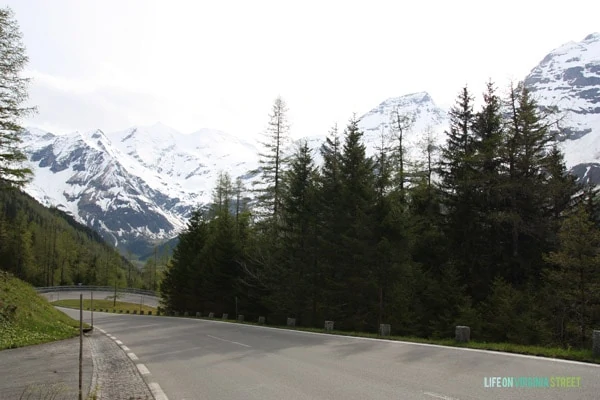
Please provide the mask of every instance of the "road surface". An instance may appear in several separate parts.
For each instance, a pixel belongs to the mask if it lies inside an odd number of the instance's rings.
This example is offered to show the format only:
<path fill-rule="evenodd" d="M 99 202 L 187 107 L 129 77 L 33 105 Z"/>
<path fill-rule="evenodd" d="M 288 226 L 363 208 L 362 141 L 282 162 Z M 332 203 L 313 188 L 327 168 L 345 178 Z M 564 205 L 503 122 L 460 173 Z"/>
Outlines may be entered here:
<path fill-rule="evenodd" d="M 94 324 L 114 337 L 139 359 L 170 400 L 215 399 L 298 399 L 364 400 L 371 399 L 467 400 L 484 399 L 595 399 L 600 397 L 600 366 L 499 353 L 436 346 L 335 336 L 213 321 L 182 318 L 94 313 Z M 500 377 L 500 384 L 509 377 L 542 377 L 539 381 L 579 387 L 498 388 L 488 386 L 497 384 L 496 377 Z M 74 317 L 78 317 L 78 310 L 60 309 Z"/>
<path fill-rule="evenodd" d="M 127 302 L 137 304 L 141 303 L 153 307 L 157 307 L 159 299 L 153 296 L 124 293 L 118 293 L 117 301 Z M 72 299 L 79 299 L 81 293 L 83 293 L 83 299 L 91 299 L 91 291 L 85 291 L 81 292 L 75 290 L 73 291 L 66 291 L 56 292 L 40 293 L 40 295 L 45 297 L 51 302 L 59 300 Z M 102 291 L 94 291 L 93 293 L 94 299 L 100 299 L 102 300 L 110 298 L 112 300 L 114 296 L 114 292 Z"/>

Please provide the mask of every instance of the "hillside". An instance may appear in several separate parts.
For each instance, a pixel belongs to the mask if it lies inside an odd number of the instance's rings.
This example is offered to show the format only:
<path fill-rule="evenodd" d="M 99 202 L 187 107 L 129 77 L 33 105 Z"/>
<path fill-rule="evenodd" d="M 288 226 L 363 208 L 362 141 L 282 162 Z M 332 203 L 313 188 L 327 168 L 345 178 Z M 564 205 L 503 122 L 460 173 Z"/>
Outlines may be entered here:
<path fill-rule="evenodd" d="M 72 337 L 78 335 L 79 322 L 71 319 L 50 305 L 46 299 L 37 294 L 31 285 L 27 284 L 8 273 L 0 270 L 0 350 L 38 344 Z"/>
<path fill-rule="evenodd" d="M 142 286 L 139 272 L 113 248 L 108 245 L 95 231 L 82 225 L 60 210 L 46 208 L 31 197 L 22 192 L 14 190 L 0 190 L 0 269 L 12 273 L 17 277 L 36 286 L 70 285 L 80 283 L 89 284 L 112 285 L 117 280 L 118 285 Z"/>

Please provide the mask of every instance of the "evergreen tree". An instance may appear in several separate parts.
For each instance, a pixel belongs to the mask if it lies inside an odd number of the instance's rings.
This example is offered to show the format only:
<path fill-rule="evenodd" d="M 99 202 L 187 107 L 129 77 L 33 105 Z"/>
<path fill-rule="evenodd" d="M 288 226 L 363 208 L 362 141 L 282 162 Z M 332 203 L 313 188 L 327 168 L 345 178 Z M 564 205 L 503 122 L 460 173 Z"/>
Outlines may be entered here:
<path fill-rule="evenodd" d="M 461 277 L 462 282 L 466 282 L 477 273 L 479 256 L 478 251 L 479 222 L 476 210 L 476 189 L 475 185 L 476 169 L 475 157 L 476 153 L 476 144 L 473 129 L 475 122 L 475 114 L 473 110 L 473 99 L 465 86 L 455 104 L 450 111 L 450 128 L 447 132 L 447 144 L 442 148 L 440 166 L 441 185 L 444 196 L 443 201 L 446 218 L 446 230 L 450 246 L 453 250 L 450 261 L 455 267 Z"/>
<path fill-rule="evenodd" d="M 562 317 L 560 330 L 563 343 L 574 342 L 582 345 L 586 343 L 591 325 L 593 307 L 600 305 L 600 254 L 598 250 L 600 246 L 600 231 L 582 204 L 578 206 L 570 216 L 564 219 L 559 232 L 559 241 L 560 245 L 557 251 L 551 252 L 544 258 L 554 267 L 548 268 L 545 273 L 546 281 L 553 287 L 552 296 L 558 300 L 559 308 L 554 312 Z M 570 323 L 575 324 L 578 329 L 569 331 L 568 327 Z M 573 332 L 575 337 L 569 337 L 569 332 Z"/>
<path fill-rule="evenodd" d="M 341 251 L 342 261 L 335 267 L 339 277 L 343 283 L 343 291 L 337 295 L 337 301 L 341 309 L 341 314 L 350 328 L 362 330 L 368 327 L 374 329 L 376 321 L 372 317 L 378 298 L 376 281 L 373 272 L 373 264 L 377 242 L 375 237 L 374 208 L 376 198 L 374 168 L 373 160 L 367 157 L 362 138 L 363 134 L 358 127 L 358 120 L 354 118 L 349 122 L 345 132 L 343 151 L 340 158 L 341 206 L 342 213 L 340 222 L 342 245 Z"/>
<path fill-rule="evenodd" d="M 393 151 L 395 168 L 394 180 L 396 185 L 396 188 L 399 192 L 400 200 L 404 202 L 405 200 L 405 188 L 407 181 L 407 173 L 406 173 L 408 164 L 406 158 L 405 135 L 411 128 L 414 123 L 415 116 L 406 115 L 401 113 L 398 106 L 390 115 L 390 126 L 393 143 L 392 147 Z"/>
<path fill-rule="evenodd" d="M 298 322 L 305 320 L 311 324 L 315 324 L 318 305 L 320 284 L 317 254 L 317 220 L 318 216 L 316 184 L 318 177 L 312 158 L 311 151 L 305 141 L 296 151 L 291 160 L 290 169 L 286 172 L 285 181 L 286 185 L 282 205 L 283 225 L 282 252 L 286 255 L 282 268 L 281 285 L 278 297 L 280 308 L 286 308 L 290 315 L 300 319 Z"/>
<path fill-rule="evenodd" d="M 274 102 L 270 116 L 266 133 L 266 141 L 262 144 L 264 148 L 264 152 L 260 154 L 260 158 L 259 162 L 262 170 L 262 176 L 260 194 L 258 197 L 262 209 L 265 209 L 266 217 L 270 217 L 276 222 L 279 217 L 279 213 L 281 209 L 282 193 L 283 189 L 282 185 L 283 173 L 287 164 L 287 160 L 284 154 L 285 147 L 288 143 L 289 139 L 289 126 L 287 117 L 288 109 L 284 100 L 279 96 Z"/>
<path fill-rule="evenodd" d="M 19 147 L 21 142 L 20 135 L 23 129 L 19 124 L 21 118 L 33 112 L 35 109 L 22 106 L 28 96 L 27 87 L 29 79 L 21 77 L 21 73 L 28 61 L 22 41 L 22 35 L 11 8 L 0 8 L 0 15 L 0 188 L 8 186 L 19 187 L 27 183 L 32 171 L 22 165 L 27 158 Z"/>

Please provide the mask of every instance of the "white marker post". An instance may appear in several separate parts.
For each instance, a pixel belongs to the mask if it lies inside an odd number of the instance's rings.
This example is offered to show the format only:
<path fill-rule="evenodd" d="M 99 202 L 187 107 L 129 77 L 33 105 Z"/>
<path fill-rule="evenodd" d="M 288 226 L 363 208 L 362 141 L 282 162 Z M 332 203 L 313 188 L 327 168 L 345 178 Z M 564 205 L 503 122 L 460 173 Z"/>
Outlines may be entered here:
<path fill-rule="evenodd" d="M 91 296 L 91 302 L 90 306 L 91 316 L 91 325 L 92 331 L 94 326 L 93 317 L 94 310 L 93 305 L 93 291 L 90 292 Z"/>

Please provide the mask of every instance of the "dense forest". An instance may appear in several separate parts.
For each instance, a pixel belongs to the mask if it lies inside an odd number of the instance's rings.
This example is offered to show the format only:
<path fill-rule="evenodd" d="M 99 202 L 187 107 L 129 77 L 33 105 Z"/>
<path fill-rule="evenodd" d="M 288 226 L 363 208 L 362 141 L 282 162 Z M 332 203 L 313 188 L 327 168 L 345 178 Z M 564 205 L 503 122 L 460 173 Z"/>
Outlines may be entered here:
<path fill-rule="evenodd" d="M 272 323 L 284 323 L 286 317 L 295 317 L 299 325 L 323 327 L 323 320 L 334 320 L 338 329 L 376 332 L 380 323 L 390 323 L 394 334 L 428 337 L 452 337 L 456 325 L 469 325 L 476 340 L 579 346 L 589 342 L 591 328 L 600 324 L 600 260 L 598 252 L 600 241 L 596 195 L 591 188 L 581 187 L 567 172 L 553 133 L 560 124 L 559 116 L 542 113 L 524 86 L 511 87 L 506 98 L 501 98 L 492 83 L 488 83 L 479 108 L 474 109 L 475 98 L 465 87 L 450 112 L 445 144 L 439 149 L 429 133 L 421 145 L 422 157 L 418 160 L 407 160 L 405 142 L 412 116 L 393 113 L 389 131 L 381 134 L 381 145 L 374 157 L 367 157 L 357 119 L 351 119 L 341 136 L 334 127 L 320 149 L 311 149 L 304 143 L 289 159 L 282 152 L 288 138 L 287 109 L 281 97 L 275 101 L 265 138 L 264 153 L 260 155 L 262 180 L 253 190 L 258 200 L 250 205 L 242 201 L 244 189 L 223 172 L 216 185 L 211 209 L 197 211 L 182 234 L 160 287 L 165 307 L 171 310 L 242 314 L 249 320 L 263 314 Z M 321 152 L 323 163 L 315 166 L 313 150 Z"/>
<path fill-rule="evenodd" d="M 72 217 L 57 209 L 50 209 L 43 206 L 31 197 L 16 189 L 4 187 L 0 192 L 0 269 L 11 272 L 19 278 L 37 286 L 71 285 L 81 283 L 88 285 L 98 285 L 140 287 L 145 286 L 139 269 L 122 256 L 102 239 L 99 234 L 75 221 Z"/>
<path fill-rule="evenodd" d="M 141 286 L 155 289 L 160 270 L 157 259 L 140 270 L 104 242 L 98 234 L 78 223 L 70 216 L 56 209 L 45 208 L 20 190 L 32 179 L 33 172 L 26 165 L 27 158 L 21 147 L 22 119 L 34 113 L 36 109 L 27 105 L 29 79 L 20 75 L 28 61 L 19 26 L 12 10 L 4 6 L 0 11 L 0 269 L 7 271 L 36 286 L 70 285 L 79 283 L 96 285 Z"/>

